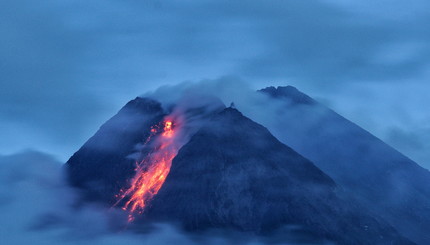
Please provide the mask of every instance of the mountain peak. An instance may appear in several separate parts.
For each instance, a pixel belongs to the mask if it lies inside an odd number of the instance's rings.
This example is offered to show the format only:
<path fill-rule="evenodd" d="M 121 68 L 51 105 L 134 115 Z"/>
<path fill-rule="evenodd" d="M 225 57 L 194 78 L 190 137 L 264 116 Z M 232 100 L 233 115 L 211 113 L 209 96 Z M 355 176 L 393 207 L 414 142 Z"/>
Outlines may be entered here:
<path fill-rule="evenodd" d="M 220 114 L 227 117 L 242 117 L 243 115 L 239 110 L 233 107 L 228 107 L 224 109 L 218 114 Z"/>
<path fill-rule="evenodd" d="M 123 108 L 124 109 L 129 109 L 136 110 L 140 112 L 152 113 L 161 111 L 162 109 L 161 104 L 157 101 L 150 98 L 142 97 L 136 97 L 136 98 L 128 102 Z"/>
<path fill-rule="evenodd" d="M 306 104 L 310 105 L 316 103 L 313 99 L 300 91 L 296 88 L 288 85 L 289 86 L 278 86 L 276 89 L 274 86 L 270 86 L 260 90 L 257 92 L 261 92 L 265 93 L 274 98 L 280 98 L 282 97 L 290 99 L 293 104 Z"/>

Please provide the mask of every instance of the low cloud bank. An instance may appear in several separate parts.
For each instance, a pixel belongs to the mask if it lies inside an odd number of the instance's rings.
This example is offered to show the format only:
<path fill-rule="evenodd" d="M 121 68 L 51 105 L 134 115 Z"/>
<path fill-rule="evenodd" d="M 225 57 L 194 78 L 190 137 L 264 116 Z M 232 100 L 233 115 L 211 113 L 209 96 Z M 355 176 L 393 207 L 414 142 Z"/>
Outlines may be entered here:
<path fill-rule="evenodd" d="M 244 239 L 235 235 L 226 238 L 226 234 L 216 233 L 189 236 L 171 225 L 165 224 L 154 225 L 151 229 L 141 233 L 136 233 L 132 227 L 126 228 L 124 215 L 117 210 L 93 204 L 86 204 L 80 203 L 77 191 L 68 187 L 63 177 L 62 164 L 49 155 L 33 151 L 26 151 L 14 155 L 0 156 L 0 211 L 2 219 L 0 219 L 0 236 L 3 243 L 8 245 L 21 244 L 77 244 L 81 245 L 88 244 L 120 245 L 127 244 L 148 244 L 152 245 L 163 244 L 174 244 L 178 245 L 185 244 L 237 244 L 241 242 L 254 245 L 269 243 L 262 239 L 248 236 Z M 292 244 L 274 241 L 270 241 L 271 244 Z"/>

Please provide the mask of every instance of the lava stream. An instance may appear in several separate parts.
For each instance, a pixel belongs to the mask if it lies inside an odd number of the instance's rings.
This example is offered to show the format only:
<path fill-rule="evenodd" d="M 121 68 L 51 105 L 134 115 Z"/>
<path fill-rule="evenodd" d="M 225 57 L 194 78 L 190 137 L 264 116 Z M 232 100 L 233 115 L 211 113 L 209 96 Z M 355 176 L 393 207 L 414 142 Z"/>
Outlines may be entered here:
<path fill-rule="evenodd" d="M 153 151 L 148 154 L 141 162 L 137 162 L 136 173 L 132 180 L 129 188 L 120 192 L 118 201 L 115 205 L 119 204 L 123 200 L 127 200 L 121 209 L 130 211 L 128 222 L 135 220 L 133 214 L 136 213 L 141 214 L 147 206 L 149 202 L 158 192 L 162 186 L 170 170 L 172 161 L 177 153 L 179 147 L 175 143 L 175 137 L 177 133 L 171 120 L 165 120 L 161 135 L 158 134 L 160 126 L 155 126 L 151 128 L 151 133 L 145 143 L 148 144 L 151 139 L 156 135 L 155 141 L 156 145 Z"/>

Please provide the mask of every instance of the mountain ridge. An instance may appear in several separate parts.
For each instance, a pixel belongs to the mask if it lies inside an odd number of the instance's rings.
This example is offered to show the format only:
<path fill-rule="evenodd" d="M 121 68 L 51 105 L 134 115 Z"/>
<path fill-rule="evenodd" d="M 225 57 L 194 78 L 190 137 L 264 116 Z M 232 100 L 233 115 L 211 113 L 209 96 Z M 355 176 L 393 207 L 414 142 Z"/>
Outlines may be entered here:
<path fill-rule="evenodd" d="M 223 228 L 230 227 L 245 231 L 267 232 L 288 225 L 298 225 L 311 234 L 317 237 L 350 244 L 372 244 L 376 241 L 380 244 L 389 244 L 393 243 L 408 244 L 407 240 L 396 238 L 394 229 L 367 216 L 356 208 L 338 198 L 335 193 L 336 185 L 332 179 L 292 149 L 278 141 L 266 128 L 245 117 L 236 109 L 227 108 L 212 119 L 210 124 L 202 127 L 178 153 L 172 163 L 171 171 L 162 187 L 144 216 L 154 220 L 179 221 L 189 230 L 199 230 L 207 228 Z M 348 235 L 336 234 L 341 225 Z M 368 231 L 360 223 L 368 224 Z M 384 234 L 385 238 L 381 239 L 379 234 Z M 243 138 L 242 131 L 247 133 Z M 366 239 L 361 235 L 366 234 Z M 199 200 L 194 202 L 189 200 Z"/>
<path fill-rule="evenodd" d="M 341 244 L 414 244 L 401 235 L 391 226 L 392 220 L 379 217 L 378 209 L 367 210 L 371 204 L 363 201 L 355 203 L 355 199 L 343 194 L 344 190 L 351 192 L 351 186 L 335 173 L 356 171 L 360 175 L 359 169 L 347 170 L 345 163 L 336 162 L 341 168 L 333 174 L 328 166 L 314 163 L 319 151 L 311 152 L 309 159 L 306 150 L 319 145 L 303 135 L 308 124 L 299 118 L 291 128 L 292 120 L 281 120 L 290 134 L 288 138 L 304 138 L 309 140 L 306 144 L 301 145 L 294 141 L 285 143 L 285 138 L 273 133 L 270 126 L 258 124 L 234 108 L 213 109 L 200 124 L 187 125 L 196 128 L 174 158 L 166 181 L 141 217 L 137 217 L 137 223 L 165 221 L 181 223 L 187 230 L 214 229 L 222 228 L 264 233 L 279 229 L 285 225 L 298 225 L 311 237 L 335 241 Z M 160 103 L 152 99 L 138 97 L 128 103 L 113 117 L 104 124 L 69 160 L 66 165 L 70 183 L 83 191 L 86 200 L 97 201 L 110 205 L 116 202 L 118 192 L 129 185 L 135 169 L 135 154 L 144 155 L 141 146 L 150 133 L 151 127 L 160 123 L 167 114 Z M 311 108 L 319 106 L 318 102 L 290 86 L 286 89 L 272 88 L 258 91 L 263 94 L 276 91 L 275 100 L 286 100 L 287 111 L 296 108 Z M 189 114 L 196 118 L 207 110 L 203 107 L 194 107 Z M 320 125 L 315 124 L 312 129 L 314 133 L 322 130 Z M 197 162 L 201 165 L 194 169 L 192 164 Z M 355 183 L 355 176 L 349 176 L 349 180 Z M 243 200 L 238 200 L 234 195 L 243 196 Z M 412 237 L 407 232 L 401 231 L 408 237 Z M 368 200 L 374 197 L 364 195 Z M 197 188 L 195 192 L 191 192 L 192 188 Z M 325 139 L 325 144 L 331 143 Z M 304 114 L 313 112 L 308 110 Z M 327 148 L 335 152 L 334 148 Z"/>
<path fill-rule="evenodd" d="M 282 128 L 276 125 L 269 127 L 281 141 L 289 145 L 308 158 L 332 178 L 349 193 L 353 193 L 359 203 L 386 219 L 403 234 L 420 244 L 430 244 L 430 236 L 426 232 L 430 226 L 430 190 L 425 186 L 430 186 L 430 172 L 362 128 L 330 109 L 317 102 L 313 104 L 291 104 L 289 96 L 296 97 L 307 96 L 298 90 L 294 90 L 296 94 L 282 93 L 283 89 L 274 93 L 272 89 L 260 91 L 277 101 L 285 101 L 283 112 L 272 116 L 278 120 L 284 120 Z M 287 120 L 293 117 L 296 120 Z M 284 135 L 283 131 L 289 133 Z"/>

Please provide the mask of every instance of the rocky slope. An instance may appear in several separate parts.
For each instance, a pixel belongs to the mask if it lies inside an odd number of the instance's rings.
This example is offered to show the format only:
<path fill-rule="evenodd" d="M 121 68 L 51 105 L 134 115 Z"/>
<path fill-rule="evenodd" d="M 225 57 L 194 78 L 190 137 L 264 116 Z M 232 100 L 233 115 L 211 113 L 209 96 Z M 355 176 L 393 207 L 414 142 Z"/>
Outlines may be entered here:
<path fill-rule="evenodd" d="M 261 235 L 268 234 L 284 229 L 292 230 L 313 241 L 334 241 L 340 244 L 413 244 L 398 234 L 396 230 L 376 215 L 371 214 L 344 196 L 338 194 L 341 187 L 331 178 L 311 162 L 278 140 L 264 127 L 243 116 L 237 109 L 229 108 L 221 110 L 194 109 L 189 112 L 193 119 L 206 117 L 203 125 L 197 123 L 201 128 L 193 130 L 189 140 L 180 150 L 172 162 L 172 166 L 164 184 L 143 214 L 136 219 L 136 223 L 153 221 L 157 222 L 161 221 L 179 223 L 189 231 L 199 231 L 211 229 L 222 229 L 256 233 Z M 150 99 L 137 98 L 128 103 L 73 155 L 66 164 L 66 168 L 70 183 L 83 191 L 85 200 L 99 201 L 111 205 L 116 202 L 119 191 L 130 184 L 130 179 L 134 176 L 135 162 L 134 156 L 150 133 L 151 126 L 160 122 L 165 115 L 160 103 Z M 295 103 L 309 102 L 308 98 L 300 97 Z"/>
<path fill-rule="evenodd" d="M 400 232 L 405 236 L 419 244 L 430 244 L 430 234 L 428 230 L 430 225 L 430 174 L 428 170 L 423 168 L 365 130 L 292 87 L 269 87 L 260 91 L 273 99 L 273 103 L 284 102 L 278 112 L 265 115 L 275 122 L 282 122 L 282 124 L 271 123 L 265 124 L 278 139 L 290 146 L 309 159 L 317 166 L 331 177 L 351 196 L 362 206 L 385 219 Z"/>
<path fill-rule="evenodd" d="M 164 185 L 145 214 L 146 219 L 180 222 L 189 230 L 199 230 L 211 228 L 230 228 L 246 231 L 252 231 L 262 234 L 269 233 L 286 226 L 295 226 L 301 231 L 316 239 L 334 241 L 340 244 L 410 244 L 407 240 L 400 237 L 397 232 L 383 221 L 371 216 L 351 203 L 338 197 L 334 181 L 306 159 L 287 146 L 278 141 L 267 129 L 245 117 L 235 109 L 227 108 L 196 133 L 187 144 L 183 146 L 173 161 L 171 171 Z"/>
<path fill-rule="evenodd" d="M 115 195 L 119 193 L 120 189 L 127 185 L 129 180 L 134 174 L 135 160 L 130 156 L 138 151 L 136 147 L 144 141 L 149 136 L 151 126 L 159 122 L 164 116 L 161 104 L 153 100 L 140 98 L 138 97 L 128 103 L 114 116 L 104 124 L 100 128 L 67 162 L 66 168 L 69 181 L 72 185 L 81 189 L 84 193 L 85 199 L 90 200 L 100 200 L 111 205 L 117 201 Z"/>

